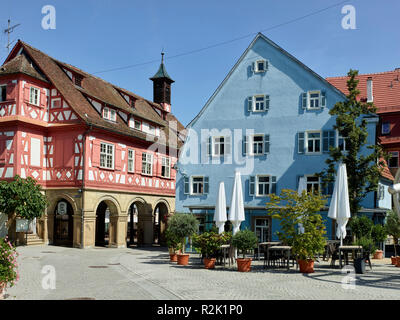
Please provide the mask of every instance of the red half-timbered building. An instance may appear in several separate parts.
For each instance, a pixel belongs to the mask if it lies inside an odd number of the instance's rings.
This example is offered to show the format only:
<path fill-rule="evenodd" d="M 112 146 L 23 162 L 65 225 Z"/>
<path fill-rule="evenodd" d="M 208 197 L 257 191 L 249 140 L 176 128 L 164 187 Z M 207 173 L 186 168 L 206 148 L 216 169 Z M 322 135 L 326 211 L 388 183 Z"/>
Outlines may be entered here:
<path fill-rule="evenodd" d="M 19 40 L 0 69 L 0 179 L 11 179 L 17 174 L 23 178 L 32 177 L 42 185 L 49 203 L 46 214 L 38 220 L 31 241 L 36 237 L 39 242 L 58 244 L 67 244 L 83 248 L 104 245 L 119 247 L 131 244 L 145 244 L 162 243 L 166 216 L 175 210 L 175 174 L 174 165 L 177 160 L 177 152 L 183 141 L 184 128 L 171 112 L 171 85 L 174 81 L 169 76 L 162 61 L 158 71 L 152 79 L 154 88 L 153 101 L 147 100 L 126 89 L 120 88 L 68 64 L 56 60 Z"/>

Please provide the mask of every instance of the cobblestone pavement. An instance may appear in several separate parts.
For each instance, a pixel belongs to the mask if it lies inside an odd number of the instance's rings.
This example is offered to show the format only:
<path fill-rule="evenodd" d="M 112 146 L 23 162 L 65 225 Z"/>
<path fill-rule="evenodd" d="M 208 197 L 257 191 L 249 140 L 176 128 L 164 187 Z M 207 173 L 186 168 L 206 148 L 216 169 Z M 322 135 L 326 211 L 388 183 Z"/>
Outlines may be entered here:
<path fill-rule="evenodd" d="M 220 299 L 224 300 L 247 299 L 314 299 L 400 299 L 400 269 L 390 265 L 390 259 L 372 260 L 373 268 L 362 275 L 356 275 L 355 289 L 344 289 L 341 281 L 346 275 L 338 269 L 331 268 L 327 262 L 316 263 L 315 267 L 316 273 L 303 275 L 293 266 L 289 272 L 284 269 L 264 270 L 261 261 L 253 261 L 251 273 L 237 273 L 235 265 L 224 270 L 220 265 L 214 270 L 204 269 L 197 254 L 191 254 L 189 266 L 180 266 L 170 262 L 167 250 L 162 248 L 131 248 L 123 249 L 97 248 L 84 250 L 52 246 L 33 246 L 31 247 L 18 247 L 21 280 L 12 288 L 7 289 L 6 299 L 117 299 L 166 299 L 170 300 L 189 299 Z M 47 275 L 42 273 L 42 268 L 47 265 L 54 266 L 56 273 L 56 289 L 42 289 L 42 279 Z"/>

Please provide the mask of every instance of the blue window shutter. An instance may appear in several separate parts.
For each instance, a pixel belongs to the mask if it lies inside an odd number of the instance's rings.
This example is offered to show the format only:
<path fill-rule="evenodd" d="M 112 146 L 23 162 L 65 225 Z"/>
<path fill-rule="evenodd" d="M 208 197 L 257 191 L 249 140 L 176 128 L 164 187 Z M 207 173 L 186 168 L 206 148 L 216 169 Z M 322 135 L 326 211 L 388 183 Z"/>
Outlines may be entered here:
<path fill-rule="evenodd" d="M 253 111 L 253 97 L 251 96 L 249 96 L 247 100 L 248 100 L 248 111 L 251 112 Z"/>
<path fill-rule="evenodd" d="M 269 64 L 267 60 L 265 62 L 265 71 L 267 71 L 269 66 Z"/>
<path fill-rule="evenodd" d="M 326 91 L 321 91 L 321 107 L 326 107 Z"/>
<path fill-rule="evenodd" d="M 212 153 L 212 149 L 211 151 L 212 145 L 212 137 L 208 137 L 207 142 L 207 154 L 209 157 Z"/>
<path fill-rule="evenodd" d="M 255 62 L 252 62 L 251 69 L 253 73 L 255 70 Z"/>
<path fill-rule="evenodd" d="M 264 153 L 267 154 L 270 152 L 270 136 L 271 135 L 267 134 L 265 135 L 264 136 Z"/>
<path fill-rule="evenodd" d="M 204 177 L 204 190 L 203 188 L 204 194 L 208 194 L 209 192 L 209 177 Z"/>
<path fill-rule="evenodd" d="M 305 145 L 305 133 L 303 132 L 299 132 L 298 135 L 298 153 L 304 153 Z"/>
<path fill-rule="evenodd" d="M 248 138 L 247 136 L 243 136 L 243 155 L 246 155 L 248 152 Z"/>
<path fill-rule="evenodd" d="M 307 92 L 303 92 L 302 95 L 302 108 L 305 109 L 307 108 Z"/>
<path fill-rule="evenodd" d="M 265 109 L 266 111 L 269 110 L 270 104 L 270 97 L 269 95 L 265 95 Z"/>
<path fill-rule="evenodd" d="M 276 194 L 277 190 L 277 184 L 276 180 L 277 182 L 276 176 L 272 176 L 271 179 L 271 193 L 272 193 Z"/>
<path fill-rule="evenodd" d="M 190 189 L 189 188 L 189 177 L 184 177 L 184 194 L 189 194 L 190 190 L 189 192 Z"/>
<path fill-rule="evenodd" d="M 255 192 L 255 176 L 250 176 L 249 179 L 249 194 L 250 196 L 254 196 Z"/>
<path fill-rule="evenodd" d="M 225 137 L 224 141 L 225 139 L 224 154 L 226 155 L 230 155 L 231 153 L 231 136 L 225 136 L 224 139 Z"/>

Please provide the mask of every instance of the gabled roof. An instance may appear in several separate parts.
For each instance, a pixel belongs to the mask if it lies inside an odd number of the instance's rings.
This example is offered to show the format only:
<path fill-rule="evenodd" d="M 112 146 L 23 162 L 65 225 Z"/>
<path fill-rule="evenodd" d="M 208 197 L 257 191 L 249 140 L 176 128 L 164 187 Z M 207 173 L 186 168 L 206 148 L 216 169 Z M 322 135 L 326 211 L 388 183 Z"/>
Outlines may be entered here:
<path fill-rule="evenodd" d="M 105 129 L 113 132 L 146 140 L 146 133 L 130 128 L 128 124 L 118 115 L 115 123 L 105 120 L 90 103 L 88 98 L 93 98 L 120 110 L 137 117 L 159 125 L 164 132 L 168 140 L 168 122 L 162 119 L 158 113 L 153 108 L 155 104 L 137 95 L 132 94 L 127 90 L 119 88 L 102 79 L 89 74 L 75 67 L 57 60 L 19 40 L 6 60 L 4 66 L 20 64 L 26 58 L 32 60 L 32 64 L 40 71 L 36 74 L 43 74 L 58 90 L 70 106 L 86 124 L 99 128 Z M 77 73 L 83 77 L 81 87 L 75 85 L 71 80 L 65 71 L 65 68 Z M 120 92 L 124 92 L 131 95 L 136 99 L 135 104 L 135 108 L 132 108 L 122 96 Z M 20 57 L 22 51 L 27 57 Z M 34 73 L 31 69 L 29 73 Z M 35 73 L 30 75 L 35 77 Z M 162 108 L 158 104 L 157 108 Z M 155 141 L 159 138 L 155 137 Z"/>
<path fill-rule="evenodd" d="M 36 70 L 25 54 L 22 53 L 12 60 L 4 64 L 0 67 L 0 76 L 5 75 L 21 73 L 27 75 L 45 82 L 49 82 L 48 81 L 45 76 Z"/>
<path fill-rule="evenodd" d="M 324 83 L 339 95 L 346 99 L 346 96 L 339 90 L 325 79 L 312 70 L 293 56 L 278 45 L 263 34 L 259 32 L 247 48 L 233 67 L 229 72 L 225 78 L 215 91 L 195 118 L 188 124 L 187 128 L 191 127 L 200 117 L 204 112 L 233 73 L 244 58 L 254 45 L 256 41 L 260 38 L 264 39 L 268 43 L 275 48 L 299 65 L 301 67 Z"/>
<path fill-rule="evenodd" d="M 359 82 L 357 88 L 360 92 L 358 99 L 365 101 L 367 100 L 367 79 L 371 77 L 373 86 L 373 103 L 378 109 L 377 113 L 379 114 L 389 112 L 396 112 L 400 111 L 400 69 L 394 69 L 396 70 L 386 72 L 366 74 L 361 74 L 356 77 Z M 329 77 L 325 79 L 345 94 L 348 94 L 347 86 L 348 76 L 341 76 L 339 77 Z"/>

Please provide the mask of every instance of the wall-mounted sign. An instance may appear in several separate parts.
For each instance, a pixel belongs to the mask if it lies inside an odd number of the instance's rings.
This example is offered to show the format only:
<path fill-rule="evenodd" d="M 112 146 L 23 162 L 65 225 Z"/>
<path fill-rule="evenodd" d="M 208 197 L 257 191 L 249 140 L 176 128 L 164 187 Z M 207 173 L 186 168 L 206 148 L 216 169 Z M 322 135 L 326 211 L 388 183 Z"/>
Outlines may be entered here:
<path fill-rule="evenodd" d="M 29 220 L 25 219 L 17 219 L 16 222 L 16 232 L 28 232 L 29 228 Z"/>
<path fill-rule="evenodd" d="M 67 203 L 63 201 L 60 201 L 58 204 L 57 209 L 57 213 L 61 215 L 63 215 L 67 214 Z"/>

